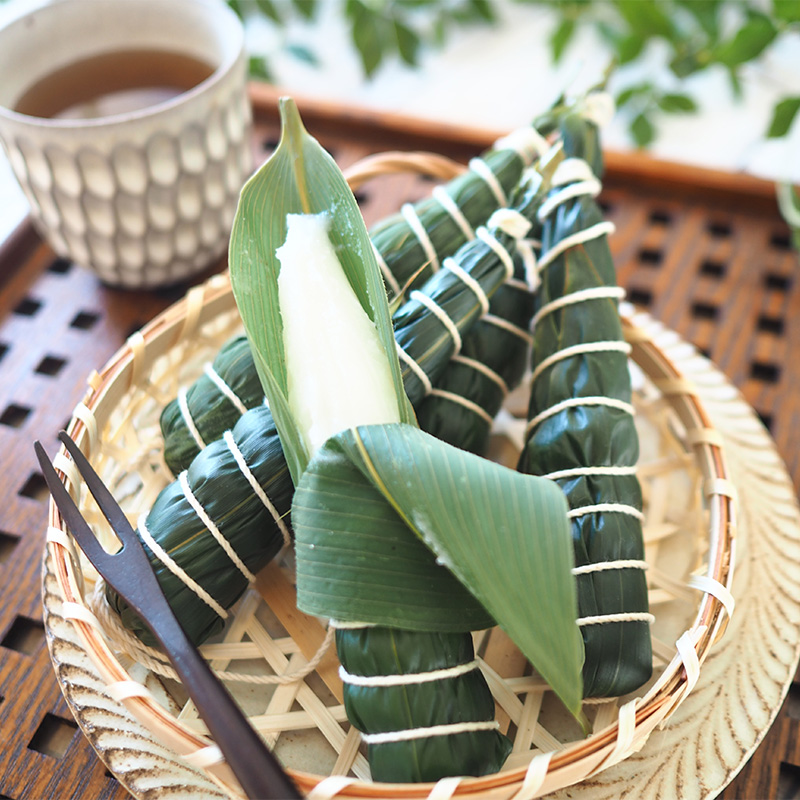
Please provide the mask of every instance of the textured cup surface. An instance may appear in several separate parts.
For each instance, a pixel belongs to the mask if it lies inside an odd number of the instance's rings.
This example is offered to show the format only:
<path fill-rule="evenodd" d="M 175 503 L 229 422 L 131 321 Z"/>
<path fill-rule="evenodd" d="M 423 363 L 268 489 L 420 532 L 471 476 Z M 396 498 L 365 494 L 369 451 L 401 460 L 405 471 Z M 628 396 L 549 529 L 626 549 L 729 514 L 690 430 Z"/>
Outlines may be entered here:
<path fill-rule="evenodd" d="M 62 0 L 22 16 L 0 31 L 0 137 L 15 174 L 30 203 L 34 225 L 57 254 L 95 271 L 104 283 L 131 288 L 157 287 L 179 282 L 205 269 L 225 252 L 240 189 L 252 169 L 250 142 L 251 111 L 246 92 L 247 67 L 241 22 L 221 0 Z M 122 49 L 167 50 L 205 61 L 214 68 L 210 77 L 180 95 L 138 111 L 88 119 L 49 119 L 23 115 L 12 110 L 26 89 L 45 76 L 78 60 Z"/>

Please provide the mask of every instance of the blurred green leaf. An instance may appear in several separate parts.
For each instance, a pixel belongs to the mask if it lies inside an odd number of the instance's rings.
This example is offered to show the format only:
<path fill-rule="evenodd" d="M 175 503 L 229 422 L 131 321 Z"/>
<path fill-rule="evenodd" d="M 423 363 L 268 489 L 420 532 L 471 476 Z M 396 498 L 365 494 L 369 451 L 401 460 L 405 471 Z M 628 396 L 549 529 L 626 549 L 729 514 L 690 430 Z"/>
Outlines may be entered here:
<path fill-rule="evenodd" d="M 651 96 L 654 89 L 653 84 L 646 82 L 628 87 L 620 92 L 616 98 L 616 106 L 621 107 L 627 104 L 634 98 L 644 96 Z"/>
<path fill-rule="evenodd" d="M 664 111 L 672 113 L 688 113 L 697 111 L 697 104 L 690 96 L 678 93 L 667 93 L 658 98 L 658 106 Z"/>
<path fill-rule="evenodd" d="M 417 66 L 417 54 L 420 44 L 420 40 L 417 34 L 407 26 L 397 20 L 393 22 L 398 52 L 403 62 L 411 66 Z"/>
<path fill-rule="evenodd" d="M 773 111 L 773 116 L 766 134 L 768 138 L 778 138 L 786 135 L 789 131 L 800 110 L 800 96 L 783 98 L 775 107 Z"/>
<path fill-rule="evenodd" d="M 634 141 L 638 147 L 643 148 L 649 145 L 655 137 L 655 130 L 648 116 L 644 113 L 639 113 L 631 122 L 629 128 Z"/>
<path fill-rule="evenodd" d="M 674 32 L 672 23 L 668 15 L 663 11 L 664 3 L 656 0 L 615 0 L 614 5 L 633 33 L 641 37 L 660 36 L 669 39 L 673 38 Z"/>
<path fill-rule="evenodd" d="M 800 22 L 800 0 L 773 0 L 773 13 L 776 19 L 791 23 Z"/>
<path fill-rule="evenodd" d="M 777 34 L 777 29 L 771 20 L 765 15 L 753 13 L 745 24 L 736 33 L 732 38 L 719 45 L 713 53 L 714 60 L 728 67 L 735 67 L 757 58 L 772 42 Z"/>
<path fill-rule="evenodd" d="M 256 0 L 256 6 L 261 13 L 275 22 L 280 24 L 283 20 L 272 0 Z"/>
<path fill-rule="evenodd" d="M 370 8 L 358 0 L 348 0 L 347 11 L 351 21 L 351 39 L 361 59 L 363 69 L 366 76 L 370 77 L 382 62 L 383 54 L 382 37 L 378 15 Z"/>
<path fill-rule="evenodd" d="M 567 46 L 573 37 L 575 30 L 575 21 L 571 19 L 563 19 L 550 38 L 550 44 L 553 61 L 557 64 L 561 59 L 563 54 Z"/>
<path fill-rule="evenodd" d="M 315 53 L 306 46 L 296 43 L 291 43 L 286 45 L 286 51 L 300 61 L 308 64 L 312 66 L 319 66 L 320 63 L 318 58 Z"/>
<path fill-rule="evenodd" d="M 295 9 L 301 16 L 307 20 L 313 19 L 316 13 L 318 6 L 317 0 L 292 0 L 292 4 Z"/>
<path fill-rule="evenodd" d="M 677 4 L 691 13 L 709 39 L 709 43 L 713 45 L 718 41 L 720 31 L 719 24 L 719 14 L 722 4 L 721 0 L 677 0 Z"/>
<path fill-rule="evenodd" d="M 468 0 L 469 6 L 475 11 L 476 19 L 481 18 L 487 22 L 492 23 L 496 21 L 496 15 L 493 7 L 489 0 Z"/>
<path fill-rule="evenodd" d="M 244 19 L 244 11 L 242 7 L 242 3 L 238 0 L 227 0 L 228 5 L 237 15 L 240 19 Z"/>
<path fill-rule="evenodd" d="M 273 76 L 265 57 L 261 56 L 250 56 L 248 64 L 248 69 L 250 77 L 257 80 L 261 80 L 267 82 L 274 82 Z"/>

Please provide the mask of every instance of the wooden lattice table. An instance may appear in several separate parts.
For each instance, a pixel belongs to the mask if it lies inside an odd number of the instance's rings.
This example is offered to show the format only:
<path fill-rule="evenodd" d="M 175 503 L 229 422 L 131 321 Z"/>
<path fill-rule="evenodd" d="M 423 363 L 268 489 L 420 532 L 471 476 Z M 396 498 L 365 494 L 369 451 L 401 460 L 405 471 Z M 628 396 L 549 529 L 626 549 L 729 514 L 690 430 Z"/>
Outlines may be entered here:
<path fill-rule="evenodd" d="M 41 621 L 40 577 L 47 495 L 33 455 L 32 443 L 37 437 L 53 453 L 56 435 L 83 394 L 87 374 L 102 365 L 132 333 L 185 292 L 186 286 L 159 292 L 124 292 L 103 287 L 92 274 L 55 257 L 26 224 L 0 250 L 0 436 L 3 501 L 0 513 L 0 572 L 3 576 L 0 621 L 0 798 L 123 798 L 126 794 L 77 730 L 51 672 Z M 778 216 L 771 187 L 758 181 L 664 165 L 638 157 L 609 156 L 603 203 L 617 230 L 611 241 L 621 282 L 630 298 L 707 354 L 741 391 L 773 435 L 797 491 L 800 480 L 800 364 L 792 359 L 800 342 L 800 296 L 797 255 L 791 250 L 789 232 Z M 306 124 L 344 167 L 372 152 L 393 149 L 433 150 L 460 160 L 476 154 L 492 140 L 491 134 L 355 112 L 300 100 Z M 800 686 L 793 684 L 778 719 L 749 764 L 723 794 L 724 798 L 800 798 Z M 400 176 L 383 182 L 379 193 L 366 188 L 360 198 L 368 224 L 431 189 L 424 179 Z M 275 146 L 277 130 L 273 93 L 263 87 L 252 88 L 257 118 L 254 147 L 260 160 Z"/>

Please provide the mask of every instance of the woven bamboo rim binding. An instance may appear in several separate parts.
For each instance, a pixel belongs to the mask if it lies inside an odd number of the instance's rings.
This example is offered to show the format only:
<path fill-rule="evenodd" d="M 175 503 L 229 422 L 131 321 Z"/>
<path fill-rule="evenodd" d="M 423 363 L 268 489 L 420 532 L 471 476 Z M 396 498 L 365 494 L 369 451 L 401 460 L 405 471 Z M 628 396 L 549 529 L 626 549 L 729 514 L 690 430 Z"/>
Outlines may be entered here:
<path fill-rule="evenodd" d="M 338 726 L 338 756 L 329 777 L 294 769 L 288 770 L 302 790 L 317 798 L 447 798 L 467 795 L 484 798 L 533 798 L 586 779 L 639 750 L 656 727 L 666 721 L 691 691 L 711 646 L 724 631 L 732 605 L 730 590 L 733 574 L 735 537 L 734 490 L 728 479 L 720 435 L 712 426 L 690 383 L 654 339 L 661 329 L 647 317 L 623 311 L 623 327 L 635 361 L 649 380 L 649 405 L 662 431 L 680 443 L 672 458 L 692 465 L 703 500 L 700 559 L 689 582 L 665 575 L 651 597 L 672 594 L 694 601 L 687 626 L 672 642 L 657 642 L 654 650 L 659 661 L 656 679 L 637 696 L 594 706 L 594 731 L 589 738 L 563 743 L 537 725 L 537 713 L 518 701 L 513 688 L 536 680 L 521 674 L 507 683 L 488 666 L 485 670 L 498 702 L 499 713 L 518 728 L 517 737 L 529 737 L 522 752 L 516 747 L 504 772 L 481 778 L 445 779 L 437 784 L 377 784 L 345 774 L 363 774 L 364 758 L 358 754 L 358 732 Z M 75 411 L 68 430 L 116 493 L 124 492 L 125 480 L 112 470 L 127 425 L 136 430 L 147 413 L 157 421 L 157 410 L 173 395 L 152 380 L 153 366 L 188 344 L 205 348 L 207 361 L 238 323 L 228 277 L 220 275 L 201 285 L 138 332 L 101 371 L 90 376 L 88 392 Z M 64 599 L 63 614 L 72 621 L 88 655 L 105 682 L 109 694 L 124 705 L 157 738 L 229 792 L 237 794 L 235 781 L 192 714 L 174 715 L 130 674 L 129 658 L 118 656 L 89 606 L 87 586 L 94 580 L 90 568 L 76 553 L 61 516 L 51 502 L 47 546 Z M 276 564 L 269 565 L 269 583 L 279 589 L 261 593 L 294 640 L 280 643 L 293 663 L 310 659 L 325 635 L 321 623 L 298 613 L 292 606 L 292 588 Z M 446 178 L 463 168 L 436 155 L 386 153 L 355 166 L 348 176 L 354 189 L 369 178 L 389 172 L 416 171 Z M 329 651 L 315 671 L 336 695 L 336 659 Z M 62 451 L 55 462 L 75 495 L 72 466 Z M 154 501 L 154 491 L 134 491 L 136 510 L 145 510 Z M 133 392 L 144 392 L 148 399 L 120 417 Z M 229 661 L 216 644 L 206 651 L 217 667 Z M 253 591 L 242 602 L 251 607 L 262 599 Z M 265 737 L 273 744 L 280 734 L 272 730 Z M 530 717 L 528 730 L 524 731 L 524 715 Z M 142 465 L 153 455 L 141 453 Z M 534 703 L 542 704 L 543 687 Z M 90 506 L 81 504 L 90 519 Z"/>

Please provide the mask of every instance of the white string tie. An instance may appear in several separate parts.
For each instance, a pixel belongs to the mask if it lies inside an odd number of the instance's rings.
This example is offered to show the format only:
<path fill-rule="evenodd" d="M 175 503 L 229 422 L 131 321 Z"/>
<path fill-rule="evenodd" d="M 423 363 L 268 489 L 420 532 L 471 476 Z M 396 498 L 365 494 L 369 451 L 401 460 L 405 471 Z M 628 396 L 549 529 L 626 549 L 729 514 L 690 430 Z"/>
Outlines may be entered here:
<path fill-rule="evenodd" d="M 419 739 L 499 729 L 499 723 L 495 720 L 489 721 L 466 722 L 447 724 L 370 734 L 362 733 L 362 742 L 375 745 L 401 741 L 409 741 Z"/>
<path fill-rule="evenodd" d="M 420 244 L 434 272 L 438 271 L 440 267 L 439 259 L 430 237 L 421 222 L 413 206 L 409 203 L 405 203 L 401 208 L 401 214 L 416 237 Z"/>
<path fill-rule="evenodd" d="M 425 395 L 429 395 L 433 388 L 432 382 L 427 374 L 421 366 L 396 342 L 396 349 L 399 357 L 410 369 L 415 376 L 419 379 L 423 386 Z"/>
<path fill-rule="evenodd" d="M 601 222 L 570 235 L 561 240 L 549 250 L 544 255 L 540 256 L 538 267 L 540 272 L 556 260 L 555 259 L 571 248 L 588 242 L 605 235 L 609 235 L 613 233 L 615 229 L 614 223 L 608 221 L 601 221 Z"/>
<path fill-rule="evenodd" d="M 452 357 L 450 361 L 469 367 L 483 375 L 496 384 L 505 397 L 509 390 L 508 386 L 504 379 L 495 371 L 481 361 L 459 354 Z"/>
<path fill-rule="evenodd" d="M 624 401 L 604 396 L 594 396 L 588 397 L 570 398 L 555 404 L 537 415 L 526 424 L 526 436 L 542 421 L 563 411 L 574 408 L 603 406 L 615 409 L 633 416 L 635 412 L 633 405 Z"/>
<path fill-rule="evenodd" d="M 607 341 L 589 342 L 567 347 L 553 353 L 538 364 L 534 370 L 530 380 L 531 384 L 537 380 L 545 370 L 559 362 L 576 356 L 597 353 L 617 352 L 628 356 L 631 351 L 631 347 L 627 342 L 611 340 Z"/>
<path fill-rule="evenodd" d="M 465 270 L 452 258 L 448 257 L 443 261 L 443 266 L 459 278 L 473 293 L 476 297 L 481 308 L 481 315 L 488 313 L 489 307 L 489 299 L 478 281 L 474 278 Z"/>
<path fill-rule="evenodd" d="M 644 514 L 638 509 L 631 505 L 618 503 L 598 503 L 600 504 L 587 505 L 570 510 L 567 514 L 568 519 L 573 519 L 595 513 L 619 513 L 631 516 L 643 522 L 645 518 Z"/>
<path fill-rule="evenodd" d="M 505 277 L 507 279 L 513 276 L 514 270 L 513 258 L 494 236 L 490 233 L 488 229 L 482 226 L 476 232 L 477 237 L 493 251 L 504 265 L 506 274 Z"/>
<path fill-rule="evenodd" d="M 532 331 L 542 318 L 559 309 L 584 302 L 596 300 L 611 299 L 622 300 L 625 296 L 625 290 L 620 287 L 595 287 L 577 291 L 558 298 L 542 306 L 533 317 L 531 321 Z"/>
<path fill-rule="evenodd" d="M 487 411 L 478 404 L 460 394 L 436 388 L 433 388 L 430 395 L 451 401 L 473 412 L 491 426 L 493 422 L 493 418 L 489 415 Z"/>
<path fill-rule="evenodd" d="M 538 219 L 543 223 L 553 211 L 561 205 L 573 199 L 585 196 L 596 197 L 600 192 L 603 186 L 597 178 L 592 178 L 588 180 L 570 184 L 549 196 L 541 205 L 537 213 Z"/>
<path fill-rule="evenodd" d="M 475 232 L 464 214 L 456 202 L 449 194 L 443 186 L 438 185 L 433 189 L 432 196 L 451 217 L 464 235 L 466 240 L 471 242 L 475 237 Z"/>
<path fill-rule="evenodd" d="M 373 243 L 372 248 L 385 282 L 391 290 L 392 296 L 397 297 L 401 295 L 402 291 L 400 286 L 394 275 L 387 265 L 385 260 Z"/>
<path fill-rule="evenodd" d="M 477 157 L 470 160 L 468 164 L 469 169 L 481 178 L 487 184 L 500 206 L 506 206 L 508 203 L 505 193 L 500 183 L 487 163 L 480 158 Z"/>
<path fill-rule="evenodd" d="M 339 666 L 339 675 L 343 682 L 349 685 L 364 687 L 391 687 L 420 684 L 459 677 L 474 671 L 480 666 L 476 658 L 475 660 L 451 667 L 439 669 L 421 673 L 413 673 L 365 676 L 350 674 L 343 666 Z"/>
<path fill-rule="evenodd" d="M 628 613 L 620 613 L 590 616 L 577 619 L 576 623 L 580 627 L 593 625 L 635 622 L 645 622 L 649 624 L 654 623 L 655 619 L 654 615 L 646 612 L 632 612 Z"/>
<path fill-rule="evenodd" d="M 228 613 L 215 599 L 173 560 L 153 537 L 147 528 L 144 513 L 140 518 L 137 525 L 139 535 L 156 557 L 163 563 L 165 567 L 177 577 L 222 619 L 227 619 Z"/>
<path fill-rule="evenodd" d="M 646 561 L 628 559 L 623 560 L 600 562 L 585 565 L 578 567 L 572 568 L 572 574 L 577 576 L 599 572 L 626 569 L 636 569 L 646 571 L 649 567 Z"/>
<path fill-rule="evenodd" d="M 523 239 L 531 229 L 532 223 L 522 214 L 517 210 L 505 207 L 501 207 L 492 213 L 486 224 L 487 229 L 498 229 L 515 239 Z"/>
<path fill-rule="evenodd" d="M 241 415 L 245 414 L 248 409 L 231 388 L 216 371 L 211 363 L 207 363 L 204 367 L 204 372 L 208 378 L 212 381 L 223 395 L 231 402 Z"/>
<path fill-rule="evenodd" d="M 504 330 L 519 338 L 528 345 L 532 345 L 532 337 L 529 332 L 512 323 L 506 319 L 492 314 L 485 314 L 480 321 L 487 323 Z"/>
<path fill-rule="evenodd" d="M 636 466 L 596 466 L 594 467 L 580 467 L 560 470 L 551 472 L 541 476 L 553 480 L 568 479 L 573 477 L 594 476 L 632 476 L 636 474 L 637 470 Z"/>
<path fill-rule="evenodd" d="M 181 387 L 177 396 L 177 401 L 181 415 L 193 439 L 201 451 L 207 446 L 202 438 L 196 426 L 189 409 L 187 397 L 187 388 Z"/>
<path fill-rule="evenodd" d="M 256 479 L 234 439 L 232 432 L 228 430 L 223 434 L 223 438 L 235 460 L 240 470 L 257 496 L 273 518 L 282 535 L 285 547 L 292 543 L 287 525 L 261 486 Z"/>
<path fill-rule="evenodd" d="M 497 140 L 493 146 L 492 150 L 502 150 L 507 149 L 514 150 L 520 157 L 526 167 L 530 165 L 535 159 L 542 156 L 549 148 L 549 142 L 535 128 L 529 126 L 516 129 Z"/>
<path fill-rule="evenodd" d="M 200 503 L 192 491 L 188 481 L 187 471 L 183 470 L 178 477 L 179 484 L 187 501 L 201 521 L 224 551 L 231 561 L 245 578 L 250 583 L 255 582 L 255 576 L 247 567 Z"/>
<path fill-rule="evenodd" d="M 461 351 L 462 343 L 461 335 L 456 325 L 446 312 L 434 299 L 416 290 L 410 293 L 409 297 L 423 305 L 441 322 L 452 339 L 456 354 Z"/>

